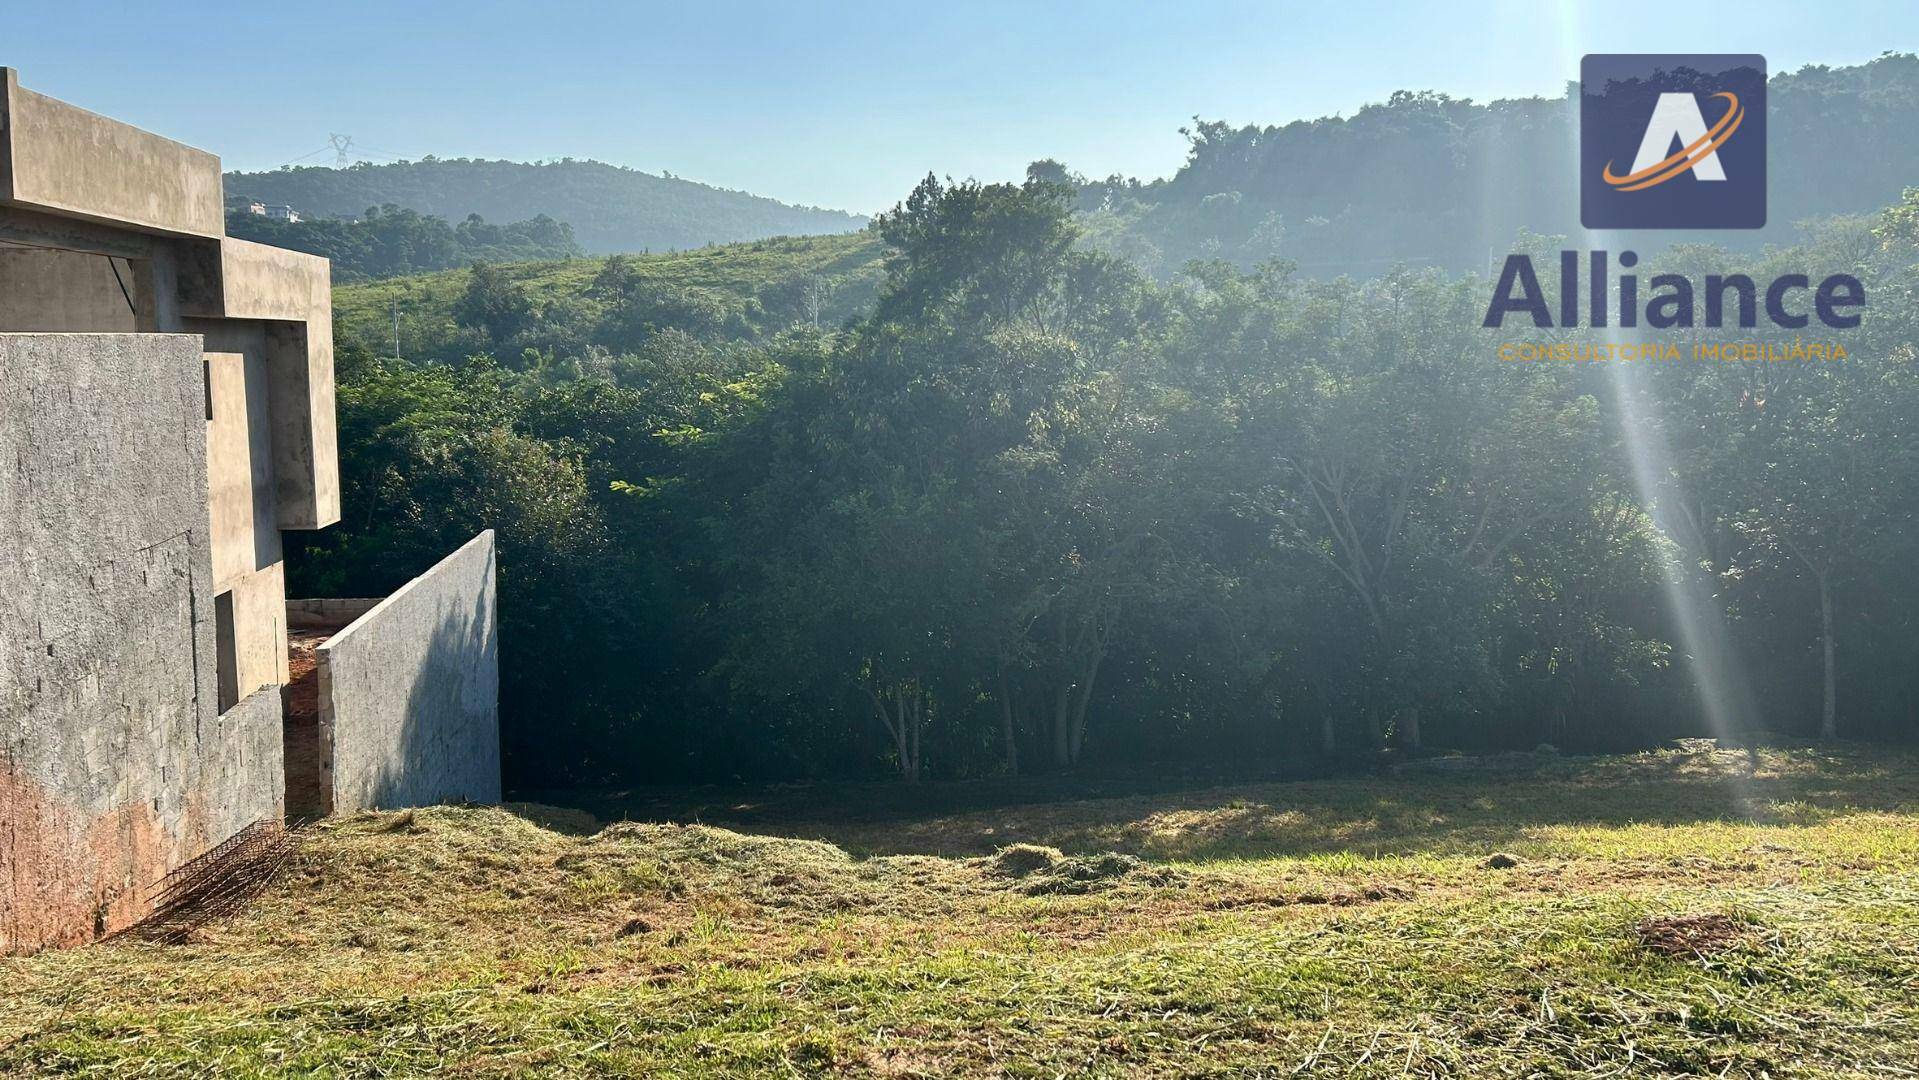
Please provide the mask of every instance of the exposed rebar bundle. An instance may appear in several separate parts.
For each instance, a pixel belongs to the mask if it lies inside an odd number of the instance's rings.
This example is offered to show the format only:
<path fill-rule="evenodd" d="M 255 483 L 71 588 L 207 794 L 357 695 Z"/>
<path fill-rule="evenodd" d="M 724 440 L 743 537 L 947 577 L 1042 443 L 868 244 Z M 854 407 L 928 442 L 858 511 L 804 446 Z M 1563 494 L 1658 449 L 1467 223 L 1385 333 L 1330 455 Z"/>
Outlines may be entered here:
<path fill-rule="evenodd" d="M 178 867 L 152 887 L 153 914 L 125 931 L 125 935 L 171 944 L 183 942 L 197 929 L 218 918 L 235 913 L 270 884 L 298 850 L 298 834 L 278 819 L 263 819 L 253 823 L 204 854 Z"/>

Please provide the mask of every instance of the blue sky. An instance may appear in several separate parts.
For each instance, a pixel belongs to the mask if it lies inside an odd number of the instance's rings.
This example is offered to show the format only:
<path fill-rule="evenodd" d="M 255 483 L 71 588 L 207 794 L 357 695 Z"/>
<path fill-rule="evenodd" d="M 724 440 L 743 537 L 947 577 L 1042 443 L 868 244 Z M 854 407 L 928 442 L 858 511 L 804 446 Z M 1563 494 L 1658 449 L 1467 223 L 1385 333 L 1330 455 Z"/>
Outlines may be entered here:
<path fill-rule="evenodd" d="M 270 168 L 297 159 L 324 164 L 329 133 L 350 133 L 370 161 L 412 157 L 593 158 L 802 202 L 871 212 L 896 202 L 927 170 L 992 179 L 1018 176 L 1030 159 L 1052 156 L 1087 174 L 1168 175 L 1185 155 L 1179 128 L 1193 116 L 1266 124 L 1347 112 L 1399 89 L 1437 89 L 1474 99 L 1560 93 L 1584 52 L 1763 52 L 1774 71 L 1919 49 L 1919 4 L 1911 0 L 1852 0 L 1846 3 L 1521 2 L 1161 3 L 732 3 L 417 3 L 81 4 L 7 0 L 0 64 L 20 68 L 23 85 L 220 153 L 229 168 Z"/>

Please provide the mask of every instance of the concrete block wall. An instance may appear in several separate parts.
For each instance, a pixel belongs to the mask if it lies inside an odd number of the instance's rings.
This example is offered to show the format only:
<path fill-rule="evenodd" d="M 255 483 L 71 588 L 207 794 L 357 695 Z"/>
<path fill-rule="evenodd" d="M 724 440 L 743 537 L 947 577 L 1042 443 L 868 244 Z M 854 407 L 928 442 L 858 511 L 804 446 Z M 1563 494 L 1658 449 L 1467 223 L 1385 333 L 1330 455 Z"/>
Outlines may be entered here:
<path fill-rule="evenodd" d="M 424 805 L 448 801 L 497 802 L 501 799 L 494 533 L 489 529 L 350 623 L 318 648 L 319 722 L 323 777 L 329 777 L 328 812 Z M 295 608 L 314 601 L 292 601 Z"/>
<path fill-rule="evenodd" d="M 256 821 L 283 813 L 285 760 L 280 687 L 290 679 L 281 531 L 325 528 L 340 517 L 327 260 L 226 238 L 218 158 L 20 87 L 15 71 L 0 67 L 0 336 L 0 405 L 0 953 L 85 940 L 139 918 L 149 889 L 165 874 Z"/>
<path fill-rule="evenodd" d="M 281 814 L 282 786 L 278 690 L 263 691 L 218 714 L 202 343 L 194 334 L 0 334 L 0 670 L 0 954 L 80 942 L 126 926 L 147 912 L 148 889 L 167 872 L 258 819 Z"/>

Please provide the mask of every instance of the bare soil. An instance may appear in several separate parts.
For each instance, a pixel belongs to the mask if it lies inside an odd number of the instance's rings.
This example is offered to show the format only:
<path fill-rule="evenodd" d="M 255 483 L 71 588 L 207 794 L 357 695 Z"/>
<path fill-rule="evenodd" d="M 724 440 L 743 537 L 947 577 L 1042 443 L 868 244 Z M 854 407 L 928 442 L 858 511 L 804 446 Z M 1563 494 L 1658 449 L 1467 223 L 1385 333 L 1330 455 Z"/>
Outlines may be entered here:
<path fill-rule="evenodd" d="M 321 756 L 319 718 L 318 648 L 337 632 L 337 628 L 322 629 L 298 629 L 289 631 L 289 681 L 283 692 L 283 745 L 286 785 L 286 816 L 291 822 L 315 819 L 327 813 L 320 769 Z"/>

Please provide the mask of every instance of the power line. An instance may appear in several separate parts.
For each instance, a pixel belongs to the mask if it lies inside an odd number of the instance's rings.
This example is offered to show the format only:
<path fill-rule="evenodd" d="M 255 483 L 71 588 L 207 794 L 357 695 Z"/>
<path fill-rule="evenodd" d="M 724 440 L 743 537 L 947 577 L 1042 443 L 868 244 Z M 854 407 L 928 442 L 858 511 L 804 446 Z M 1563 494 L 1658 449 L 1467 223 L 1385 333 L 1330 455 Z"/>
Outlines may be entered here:
<path fill-rule="evenodd" d="M 411 160 L 408 156 L 361 145 L 351 135 L 335 133 L 330 135 L 328 144 L 309 152 L 282 162 L 280 167 L 286 167 L 310 160 L 330 152 L 335 155 L 335 167 L 345 169 L 356 160 L 369 161 L 382 158 L 397 162 Z"/>
<path fill-rule="evenodd" d="M 375 156 L 391 158 L 397 160 L 409 160 L 409 156 L 382 150 L 378 148 L 361 145 L 358 148 L 363 152 L 371 153 Z"/>
<path fill-rule="evenodd" d="M 285 167 L 291 165 L 314 158 L 329 151 L 331 146 L 324 146 L 307 153 L 283 162 L 281 167 Z"/>

